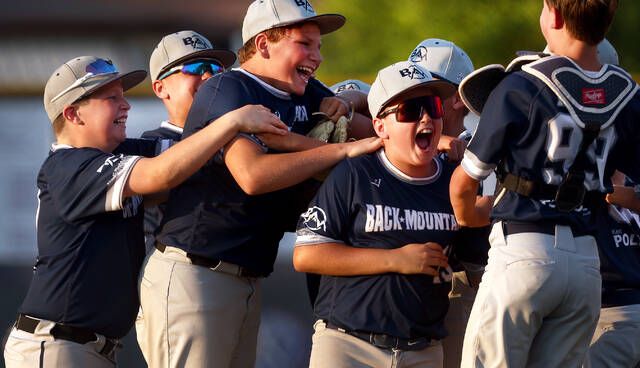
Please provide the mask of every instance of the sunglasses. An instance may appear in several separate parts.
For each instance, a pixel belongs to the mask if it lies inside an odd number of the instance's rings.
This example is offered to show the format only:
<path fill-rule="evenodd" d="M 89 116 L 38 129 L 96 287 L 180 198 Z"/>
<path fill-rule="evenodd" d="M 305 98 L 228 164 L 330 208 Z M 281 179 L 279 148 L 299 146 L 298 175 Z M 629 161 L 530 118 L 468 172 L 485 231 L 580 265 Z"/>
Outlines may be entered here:
<path fill-rule="evenodd" d="M 159 76 L 158 80 L 161 80 L 175 73 L 180 72 L 186 74 L 192 75 L 201 76 L 208 72 L 212 75 L 216 75 L 225 71 L 225 69 L 219 62 L 212 60 L 197 60 L 195 61 L 189 62 L 182 65 L 179 65 L 169 69 L 165 72 Z"/>
<path fill-rule="evenodd" d="M 70 91 L 82 85 L 87 81 L 93 78 L 117 74 L 118 72 L 117 68 L 113 64 L 110 60 L 99 59 L 89 64 L 85 69 L 86 74 L 83 76 L 77 79 L 70 85 L 55 96 L 51 100 L 52 103 Z"/>
<path fill-rule="evenodd" d="M 441 99 L 437 96 L 423 96 L 404 101 L 400 103 L 395 107 L 382 112 L 377 116 L 381 119 L 395 112 L 395 117 L 397 122 L 415 122 L 421 119 L 424 113 L 433 119 L 438 119 L 443 117 L 443 108 Z"/>

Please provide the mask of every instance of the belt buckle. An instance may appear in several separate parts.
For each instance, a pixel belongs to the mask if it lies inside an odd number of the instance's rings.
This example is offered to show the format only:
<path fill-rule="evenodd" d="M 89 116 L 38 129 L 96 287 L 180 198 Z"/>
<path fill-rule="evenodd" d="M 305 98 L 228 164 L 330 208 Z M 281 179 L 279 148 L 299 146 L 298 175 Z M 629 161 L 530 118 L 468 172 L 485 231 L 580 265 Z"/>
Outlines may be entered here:
<path fill-rule="evenodd" d="M 102 348 L 99 353 L 100 354 L 106 357 L 108 357 L 112 355 L 112 354 L 119 345 L 119 343 L 117 340 L 113 340 L 105 337 L 105 342 Z"/>
<path fill-rule="evenodd" d="M 385 334 L 369 333 L 369 342 L 373 345 L 380 348 L 385 349 L 397 349 L 399 344 L 399 339 Z"/>

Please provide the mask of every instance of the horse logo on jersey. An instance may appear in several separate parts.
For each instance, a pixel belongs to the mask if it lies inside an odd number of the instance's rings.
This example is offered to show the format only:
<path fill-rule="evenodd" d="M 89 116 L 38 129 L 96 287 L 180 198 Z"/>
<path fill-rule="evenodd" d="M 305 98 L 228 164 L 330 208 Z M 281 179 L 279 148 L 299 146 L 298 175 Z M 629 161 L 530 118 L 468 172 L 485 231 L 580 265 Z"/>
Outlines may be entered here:
<path fill-rule="evenodd" d="M 326 231 L 326 215 L 323 209 L 319 207 L 315 206 L 308 209 L 302 216 L 303 222 L 306 227 L 314 231 L 322 229 L 324 231 Z"/>
<path fill-rule="evenodd" d="M 413 80 L 421 80 L 426 79 L 426 76 L 424 72 L 423 72 L 418 68 L 414 65 L 412 65 L 407 68 L 403 69 L 400 70 L 400 74 L 403 78 L 407 77 Z"/>
<path fill-rule="evenodd" d="M 415 49 L 414 49 L 409 58 L 409 61 L 416 63 L 426 60 L 427 56 L 427 51 L 426 47 L 422 46 L 420 46 Z"/>

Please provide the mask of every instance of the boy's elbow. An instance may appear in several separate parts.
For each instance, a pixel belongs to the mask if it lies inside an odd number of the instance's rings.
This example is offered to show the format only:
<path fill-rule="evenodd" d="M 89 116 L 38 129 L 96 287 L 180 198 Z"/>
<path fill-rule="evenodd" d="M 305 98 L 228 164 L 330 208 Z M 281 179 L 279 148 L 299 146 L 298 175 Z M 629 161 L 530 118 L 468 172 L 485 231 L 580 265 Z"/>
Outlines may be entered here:
<path fill-rule="evenodd" d="M 300 247 L 296 246 L 293 253 L 293 263 L 294 269 L 298 272 L 311 272 L 309 266 L 308 261 L 308 257 L 304 249 L 304 247 Z"/>

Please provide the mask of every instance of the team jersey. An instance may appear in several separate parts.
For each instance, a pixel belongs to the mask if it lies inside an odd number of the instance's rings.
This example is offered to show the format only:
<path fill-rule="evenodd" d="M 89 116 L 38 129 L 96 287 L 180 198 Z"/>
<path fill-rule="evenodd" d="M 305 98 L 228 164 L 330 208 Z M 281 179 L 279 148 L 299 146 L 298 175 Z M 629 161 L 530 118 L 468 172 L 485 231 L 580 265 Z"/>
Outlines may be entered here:
<path fill-rule="evenodd" d="M 602 303 L 603 307 L 609 307 L 634 304 L 640 304 L 640 217 L 635 213 L 627 209 L 612 205 L 608 205 L 608 211 L 599 216 L 597 239 L 600 256 L 603 287 Z"/>
<path fill-rule="evenodd" d="M 309 246 L 322 243 L 342 243 L 349 246 L 361 248 L 395 249 L 410 243 L 436 242 L 446 249 L 468 246 L 458 242 L 459 227 L 454 216 L 449 197 L 449 180 L 455 166 L 446 164 L 439 158 L 433 158 L 438 171 L 430 177 L 418 179 L 409 177 L 392 165 L 382 149 L 375 153 L 343 161 L 332 172 L 323 184 L 298 223 L 296 246 Z M 441 276 L 390 274 L 344 277 L 322 275 L 314 310 L 317 318 L 346 329 L 388 334 L 402 338 L 426 337 L 440 339 L 447 335 L 442 322 L 448 308 L 448 293 L 451 289 L 451 270 L 442 270 Z"/>
<path fill-rule="evenodd" d="M 311 182 L 267 194 L 250 196 L 243 192 L 227 168 L 220 160 L 213 159 L 183 184 L 171 191 L 163 224 L 158 240 L 164 244 L 180 248 L 189 253 L 212 259 L 220 259 L 252 270 L 266 276 L 272 272 L 279 242 L 285 230 L 294 228 L 298 215 L 305 209 L 310 197 L 300 194 L 310 192 L 309 187 L 315 186 Z M 312 128 L 311 113 L 318 110 L 322 98 L 334 95 L 323 85 L 314 79 L 310 81 L 303 96 L 290 95 L 273 87 L 242 69 L 235 69 L 211 78 L 200 87 L 196 95 L 185 126 L 183 138 L 190 136 L 224 114 L 248 104 L 260 104 L 268 108 L 284 122 L 292 132 L 305 134 Z M 258 138 L 248 135 L 242 135 L 258 144 L 267 151 Z"/>
<path fill-rule="evenodd" d="M 157 234 L 160 229 L 160 224 L 166 210 L 166 203 L 161 203 L 152 207 L 145 207 L 144 222 L 144 230 L 146 247 L 147 251 L 153 249 L 156 239 L 155 240 Z M 183 129 L 181 127 L 174 125 L 167 121 L 163 121 L 157 129 L 146 131 L 142 133 L 141 138 L 150 139 L 157 139 L 161 141 L 161 151 L 163 151 L 175 142 L 179 141 L 181 138 Z"/>
<path fill-rule="evenodd" d="M 461 164 L 467 173 L 478 181 L 484 179 L 500 164 L 507 172 L 537 183 L 559 185 L 576 156 L 583 134 L 555 93 L 540 80 L 525 72 L 519 71 L 509 75 L 494 89 L 485 105 L 477 128 L 468 146 Z M 640 147 L 637 143 L 640 139 L 640 97 L 637 92 L 632 100 L 622 109 L 613 123 L 601 131 L 587 152 L 588 156 L 584 186 L 591 191 L 609 192 L 613 189 L 609 179 L 615 168 L 636 179 L 640 176 Z M 497 195 L 491 216 L 496 220 L 511 220 L 532 222 L 546 220 L 571 226 L 586 232 L 594 232 L 594 223 L 591 218 L 592 209 L 582 206 L 570 212 L 562 212 L 555 209 L 555 200 L 526 197 L 509 190 L 504 190 Z"/>
<path fill-rule="evenodd" d="M 121 338 L 130 330 L 135 320 L 138 309 L 137 277 L 144 257 L 141 197 L 123 198 L 123 188 L 134 165 L 140 157 L 106 153 L 97 149 L 55 145 L 40 169 L 37 181 L 39 201 L 37 219 L 38 256 L 34 268 L 33 279 L 19 312 L 33 317 L 84 328 L 111 338 Z"/>

